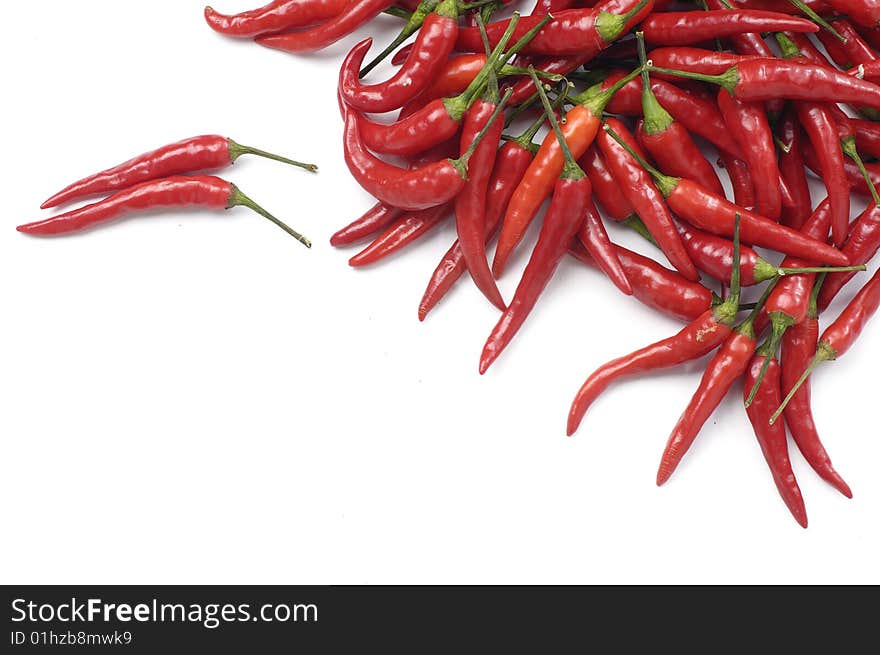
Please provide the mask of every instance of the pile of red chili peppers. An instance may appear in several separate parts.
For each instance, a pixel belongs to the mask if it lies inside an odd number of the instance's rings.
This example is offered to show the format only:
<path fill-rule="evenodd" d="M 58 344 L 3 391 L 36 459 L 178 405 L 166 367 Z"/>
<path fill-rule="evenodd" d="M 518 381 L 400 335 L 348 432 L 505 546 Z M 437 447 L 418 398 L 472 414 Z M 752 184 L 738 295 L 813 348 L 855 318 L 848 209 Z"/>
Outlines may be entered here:
<path fill-rule="evenodd" d="M 615 381 L 709 356 L 700 384 L 668 438 L 657 472 L 658 486 L 669 480 L 710 416 L 737 380 L 743 379 L 743 404 L 779 494 L 799 524 L 807 527 L 806 507 L 789 458 L 788 434 L 814 471 L 848 498 L 852 491 L 831 463 L 811 414 L 809 376 L 820 363 L 842 356 L 880 306 L 880 272 L 867 281 L 820 334 L 820 314 L 880 249 L 880 6 L 876 0 L 702 0 L 697 7 L 667 0 L 538 0 L 527 16 L 514 11 L 508 0 L 275 0 L 264 7 L 232 16 L 205 9 L 206 22 L 217 32 L 292 53 L 310 53 L 342 40 L 384 12 L 406 21 L 398 37 L 365 64 L 374 47 L 369 37 L 352 46 L 339 71 L 337 100 L 343 122 L 344 158 L 353 177 L 375 200 L 374 206 L 330 238 L 335 247 L 368 242 L 348 263 L 360 268 L 397 253 L 446 220 L 454 220 L 458 237 L 436 266 L 417 310 L 422 321 L 465 273 L 501 315 L 485 343 L 479 365 L 481 374 L 500 356 L 528 317 L 565 255 L 602 271 L 622 293 L 686 324 L 678 333 L 603 365 L 587 378 L 571 403 L 567 433 L 574 434 L 595 399 Z M 305 240 L 220 178 L 184 175 L 228 165 L 243 153 L 258 154 L 298 164 L 218 137 L 201 137 L 161 149 L 71 185 L 45 203 L 47 208 L 97 193 L 113 194 L 101 202 L 18 229 L 34 234 L 55 234 L 87 227 L 129 211 L 163 205 L 248 206 Z M 505 300 L 496 284 L 536 218 L 541 228 L 513 297 Z M 611 243 L 604 222 L 627 224 L 656 248 L 656 260 Z M 741 287 L 764 284 L 757 302 L 742 304 Z M 377 83 L 373 69 L 388 56 L 396 71 Z M 851 220 L 853 193 L 868 199 L 867 208 Z M 515 122 L 524 124 L 522 133 L 508 133 Z"/>

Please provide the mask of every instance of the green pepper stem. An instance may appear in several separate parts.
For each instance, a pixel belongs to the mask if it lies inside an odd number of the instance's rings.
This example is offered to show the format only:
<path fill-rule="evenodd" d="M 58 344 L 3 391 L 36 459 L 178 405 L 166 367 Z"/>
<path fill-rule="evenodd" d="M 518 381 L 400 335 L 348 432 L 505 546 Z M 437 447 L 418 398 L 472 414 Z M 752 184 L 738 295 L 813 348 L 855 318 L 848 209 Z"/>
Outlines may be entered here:
<path fill-rule="evenodd" d="M 797 57 L 802 56 L 802 53 L 798 46 L 788 36 L 782 32 L 775 32 L 774 37 L 778 44 L 783 58 L 786 59 L 791 59 Z"/>
<path fill-rule="evenodd" d="M 637 153 L 606 123 L 602 127 L 609 135 L 648 172 L 654 177 L 660 190 L 664 197 L 668 197 L 681 179 L 665 175 L 649 164 Z"/>
<path fill-rule="evenodd" d="M 653 66 L 650 60 L 647 63 L 648 68 L 659 73 L 719 85 L 733 95 L 738 81 L 738 77 L 737 65 L 732 66 L 726 71 L 718 75 L 710 75 L 688 71 L 684 71 Z"/>
<path fill-rule="evenodd" d="M 654 246 L 660 248 L 653 236 L 642 221 L 637 214 L 633 213 L 622 220 L 621 223 L 633 230 Z"/>
<path fill-rule="evenodd" d="M 826 361 L 830 361 L 836 359 L 836 352 L 824 341 L 819 343 L 817 350 L 813 358 L 795 384 L 782 401 L 780 405 L 769 419 L 771 426 L 778 419 L 797 392 L 818 365 Z"/>
<path fill-rule="evenodd" d="M 855 272 L 866 270 L 866 265 L 852 265 L 854 266 L 836 267 L 781 267 L 777 268 L 777 275 L 780 277 L 803 274 L 820 273 Z"/>
<path fill-rule="evenodd" d="M 481 93 L 489 75 L 490 70 L 494 70 L 497 65 L 502 58 L 504 49 L 512 37 L 520 18 L 519 12 L 514 12 L 506 29 L 498 43 L 487 59 L 486 63 L 464 91 L 453 99 L 450 99 L 455 103 L 459 104 L 466 110 L 475 99 Z M 453 118 L 460 118 L 460 116 L 453 116 Z"/>
<path fill-rule="evenodd" d="M 640 65 L 642 69 L 641 73 L 642 81 L 642 94 L 641 98 L 644 118 L 643 127 L 646 134 L 653 135 L 661 133 L 668 129 L 673 124 L 674 119 L 661 105 L 652 91 L 650 79 L 647 67 L 647 58 L 643 32 L 637 31 L 636 35 Z"/>
<path fill-rule="evenodd" d="M 359 77 L 363 78 L 388 56 L 410 36 L 420 29 L 428 15 L 436 9 L 441 2 L 438 0 L 422 0 L 413 13 L 409 15 L 407 22 L 394 40 L 375 58 L 359 71 Z M 444 0 L 448 3 L 450 2 L 455 5 L 456 0 Z"/>
<path fill-rule="evenodd" d="M 311 241 L 279 219 L 268 212 L 246 195 L 236 186 L 232 185 L 231 192 L 227 202 L 227 208 L 239 206 L 247 207 L 258 214 L 269 220 L 296 239 L 308 248 L 312 246 Z"/>
<path fill-rule="evenodd" d="M 596 117 L 601 117 L 605 109 L 616 93 L 632 80 L 641 75 L 641 66 L 613 84 L 612 86 L 605 90 L 601 89 L 602 82 L 598 83 L 587 89 L 582 93 L 572 98 L 573 102 L 582 105 L 593 113 Z"/>
<path fill-rule="evenodd" d="M 631 20 L 647 6 L 649 0 L 641 0 L 637 5 L 624 14 L 614 14 L 605 11 L 601 11 L 596 19 L 595 28 L 600 37 L 606 42 L 610 42 L 618 39 L 623 32 L 627 24 Z"/>
<path fill-rule="evenodd" d="M 880 197 L 868 171 L 867 170 L 856 146 L 854 135 L 850 135 L 841 140 L 842 150 L 849 158 L 853 160 L 863 177 L 868 187 L 875 205 L 880 206 Z"/>
<path fill-rule="evenodd" d="M 847 40 L 832 26 L 812 9 L 801 0 L 787 0 L 809 19 L 827 31 L 842 43 L 846 43 Z"/>
<path fill-rule="evenodd" d="M 764 289 L 762 293 L 751 312 L 744 321 L 737 326 L 736 330 L 740 333 L 749 336 L 754 337 L 754 330 L 753 325 L 773 290 L 778 282 L 779 278 L 775 278 Z"/>
<path fill-rule="evenodd" d="M 406 20 L 410 19 L 413 13 L 399 7 L 393 6 L 382 11 L 382 13 L 388 15 Z"/>
<path fill-rule="evenodd" d="M 821 273 L 816 276 L 813 287 L 811 291 L 808 308 L 808 318 L 818 318 L 819 313 L 818 308 L 818 297 L 828 273 Z"/>
<path fill-rule="evenodd" d="M 564 179 L 582 179 L 586 176 L 584 172 L 577 163 L 568 145 L 557 120 L 554 109 L 551 104 L 541 83 L 535 74 L 533 67 L 529 65 L 529 74 L 532 80 L 535 85 L 543 106 L 545 114 L 551 125 L 564 156 L 565 162 L 561 177 Z"/>
<path fill-rule="evenodd" d="M 487 80 L 486 90 L 484 93 L 484 99 L 490 102 L 497 104 L 499 97 L 498 77 L 494 68 L 490 70 Z M 484 47 L 487 58 L 491 55 L 491 48 L 483 19 L 480 14 L 477 14 L 476 21 Z"/>
<path fill-rule="evenodd" d="M 792 317 L 782 312 L 772 312 L 770 316 L 772 330 L 771 334 L 764 343 L 757 349 L 756 353 L 765 356 L 765 360 L 747 397 L 744 404 L 747 409 L 752 404 L 759 388 L 765 376 L 771 362 L 784 335 L 788 328 L 794 324 Z"/>
<path fill-rule="evenodd" d="M 521 147 L 534 153 L 537 152 L 538 146 L 532 142 L 534 138 L 546 120 L 546 116 L 543 113 L 529 125 L 523 133 L 516 137 L 508 139 L 515 142 Z M 568 91 L 572 87 L 567 83 L 551 104 L 555 108 L 561 107 L 564 104 Z"/>
<path fill-rule="evenodd" d="M 318 166 L 314 164 L 305 163 L 297 161 L 252 147 L 239 144 L 231 139 L 227 139 L 230 159 L 233 162 L 243 155 L 250 154 L 301 168 L 311 172 L 318 172 Z"/>

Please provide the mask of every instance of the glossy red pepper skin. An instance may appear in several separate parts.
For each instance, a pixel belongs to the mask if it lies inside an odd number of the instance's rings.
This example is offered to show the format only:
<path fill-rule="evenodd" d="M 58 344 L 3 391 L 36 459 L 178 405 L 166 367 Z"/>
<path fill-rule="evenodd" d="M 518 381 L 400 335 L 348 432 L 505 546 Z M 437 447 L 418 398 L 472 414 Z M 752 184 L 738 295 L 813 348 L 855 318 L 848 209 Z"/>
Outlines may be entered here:
<path fill-rule="evenodd" d="M 721 89 L 718 95 L 718 104 L 725 122 L 741 150 L 748 166 L 756 196 L 757 209 L 760 214 L 774 220 L 780 220 L 782 208 L 782 198 L 778 182 L 779 172 L 774 143 L 764 107 L 760 104 L 740 102 Z"/>
<path fill-rule="evenodd" d="M 696 12 L 692 11 L 655 13 L 642 22 L 641 28 L 647 43 L 671 46 L 679 46 L 695 44 L 716 38 L 722 38 L 745 33 L 775 32 L 785 30 L 807 33 L 816 33 L 820 28 L 808 20 L 779 13 L 761 10 L 710 10 Z"/>
<path fill-rule="evenodd" d="M 849 123 L 855 136 L 857 149 L 861 155 L 876 158 L 880 158 L 880 125 L 872 121 L 847 117 Z"/>
<path fill-rule="evenodd" d="M 780 387 L 780 365 L 774 357 L 767 365 L 763 380 L 753 400 L 746 410 L 765 459 L 769 467 L 779 494 L 797 522 L 803 527 L 807 528 L 807 515 L 802 495 L 791 466 L 788 451 L 786 430 L 783 422 L 769 423 L 769 418 L 781 402 Z M 766 357 L 762 355 L 754 355 L 746 371 L 744 388 L 746 398 L 764 366 Z"/>
<path fill-rule="evenodd" d="M 832 211 L 832 238 L 835 245 L 841 246 L 845 240 L 849 224 L 850 204 L 850 190 L 844 167 L 844 159 L 836 124 L 829 110 L 819 103 L 807 102 L 795 103 L 798 119 L 812 145 L 820 164 Z"/>
<path fill-rule="evenodd" d="M 868 263 L 880 249 L 880 208 L 872 203 L 856 218 L 852 225 L 842 251 L 855 265 Z M 851 280 L 855 273 L 848 273 L 838 272 L 827 275 L 819 292 L 818 299 L 818 307 L 820 311 L 824 311 L 844 286 Z"/>
<path fill-rule="evenodd" d="M 444 204 L 419 211 L 405 213 L 364 249 L 349 260 L 349 265 L 353 267 L 361 267 L 373 264 L 399 251 L 442 223 L 448 217 L 451 208 L 449 204 Z"/>
<path fill-rule="evenodd" d="M 404 210 L 379 203 L 377 203 L 360 217 L 332 235 L 330 240 L 331 246 L 340 247 L 353 244 L 369 237 L 397 220 L 402 214 Z"/>
<path fill-rule="evenodd" d="M 226 36 L 241 38 L 252 38 L 266 34 L 277 33 L 288 29 L 306 27 L 334 17 L 340 14 L 348 4 L 348 0 L 276 0 L 263 7 L 233 15 L 220 14 L 210 7 L 206 7 L 204 11 L 205 20 L 212 29 Z"/>
<path fill-rule="evenodd" d="M 825 0 L 826 3 L 837 12 L 845 15 L 858 24 L 870 28 L 876 28 L 880 23 L 880 3 L 875 0 Z"/>
<path fill-rule="evenodd" d="M 377 199 L 385 204 L 411 211 L 416 211 L 441 205 L 454 199 L 465 185 L 465 175 L 448 159 L 412 169 L 405 170 L 382 161 L 368 151 L 360 135 L 360 115 L 351 110 L 346 113 L 344 133 L 344 151 L 346 163 L 352 175 L 361 187 Z"/>
<path fill-rule="evenodd" d="M 649 135 L 644 128 L 644 121 L 640 120 L 637 125 L 636 135 L 639 143 L 655 162 L 662 172 L 677 177 L 687 176 L 707 188 L 720 195 L 723 194 L 723 188 L 714 168 L 706 159 L 687 130 L 677 121 L 673 122 L 664 131 Z"/>
<path fill-rule="evenodd" d="M 487 260 L 485 245 L 487 192 L 503 128 L 503 121 L 495 121 L 471 158 L 468 169 L 468 179 L 455 200 L 456 227 L 460 244 L 467 268 L 475 284 L 489 301 L 501 310 L 505 309 L 504 301 L 497 287 Z M 465 114 L 461 140 L 461 153 L 466 152 L 476 136 L 492 117 L 497 105 L 484 99 L 478 99 Z"/>
<path fill-rule="evenodd" d="M 206 135 L 183 140 L 141 155 L 123 163 L 75 182 L 58 192 L 42 204 L 41 208 L 49 208 L 91 196 L 118 191 L 146 181 L 201 171 L 215 170 L 228 167 L 233 161 L 230 151 L 230 140 L 225 137 L 216 135 Z"/>
<path fill-rule="evenodd" d="M 870 192 L 864 179 L 856 164 L 848 157 L 844 159 L 844 169 L 851 191 L 866 196 L 870 196 Z M 803 144 L 803 150 L 805 162 L 808 168 L 821 177 L 823 172 L 817 154 L 808 141 Z M 865 167 L 871 180 L 875 187 L 880 187 L 880 163 L 874 162 L 867 162 Z"/>
<path fill-rule="evenodd" d="M 17 231 L 38 236 L 51 236 L 81 231 L 132 213 L 167 208 L 201 207 L 212 209 L 228 209 L 235 190 L 232 184 L 214 176 L 199 175 L 195 176 L 177 176 L 147 181 L 122 190 L 103 200 L 41 221 L 19 226 Z"/>
<path fill-rule="evenodd" d="M 852 498 L 851 489 L 833 467 L 831 460 L 820 439 L 813 417 L 811 403 L 810 382 L 808 378 L 793 396 L 784 411 L 785 423 L 804 458 L 817 474 L 848 498 Z M 781 379 L 781 395 L 787 395 L 809 364 L 816 350 L 819 337 L 819 320 L 814 314 L 788 329 L 783 337 L 780 357 Z"/>
<path fill-rule="evenodd" d="M 283 34 L 261 36 L 256 38 L 256 42 L 264 46 L 293 53 L 313 52 L 324 48 L 347 36 L 394 4 L 393 0 L 351 0 L 340 14 L 317 26 L 305 30 Z"/>
<path fill-rule="evenodd" d="M 782 150 L 779 154 L 779 171 L 790 191 L 795 202 L 792 206 L 783 206 L 782 211 L 781 223 L 798 231 L 811 214 L 812 202 L 809 185 L 806 177 L 800 130 L 795 114 L 791 111 L 787 111 L 781 118 L 776 128 L 778 138 L 788 147 L 787 151 Z"/>
<path fill-rule="evenodd" d="M 721 152 L 719 160 L 727 172 L 733 190 L 734 200 L 736 204 L 749 210 L 754 212 L 756 205 L 756 199 L 750 173 L 749 173 L 747 164 L 743 161 L 725 152 Z"/>
<path fill-rule="evenodd" d="M 402 108 L 398 120 L 407 117 L 433 100 L 452 97 L 463 92 L 486 64 L 487 58 L 485 54 L 462 54 L 450 58 L 435 75 L 429 85 L 424 89 L 411 101 Z"/>
<path fill-rule="evenodd" d="M 585 176 L 578 179 L 560 178 L 556 186 L 537 241 L 513 298 L 489 336 L 481 354 L 479 370 L 482 375 L 509 344 L 521 327 L 556 270 L 559 262 L 567 251 L 582 221 L 590 191 L 589 179 Z"/>
<path fill-rule="evenodd" d="M 499 150 L 488 187 L 485 206 L 485 241 L 488 242 L 497 232 L 504 212 L 516 186 L 520 181 L 533 157 L 533 152 L 514 141 L 508 141 Z M 419 320 L 422 321 L 467 270 L 460 243 L 457 239 L 437 266 L 422 297 L 418 310 Z"/>
<path fill-rule="evenodd" d="M 670 209 L 693 226 L 732 239 L 736 213 L 741 214 L 741 237 L 743 242 L 756 246 L 768 248 L 813 262 L 824 263 L 836 266 L 847 266 L 849 261 L 845 254 L 833 247 L 776 223 L 769 219 L 740 207 L 686 179 L 681 179 L 667 198 Z"/>
<path fill-rule="evenodd" d="M 597 265 L 602 271 L 624 295 L 633 295 L 633 290 L 625 271 L 617 255 L 614 244 L 610 241 L 598 211 L 591 196 L 586 203 L 585 213 L 577 236 L 580 242 L 590 254 Z"/>
<path fill-rule="evenodd" d="M 662 456 L 656 479 L 658 486 L 664 484 L 672 474 L 696 438 L 702 427 L 725 396 L 735 381 L 743 375 L 755 350 L 756 341 L 753 335 L 735 331 L 727 338 L 708 364 L 695 393 L 673 430 Z"/>
<path fill-rule="evenodd" d="M 842 43 L 835 39 L 844 50 L 849 60 L 853 65 L 864 64 L 878 60 L 878 55 L 874 50 L 861 36 L 849 21 L 841 18 L 830 21 L 830 23 L 846 41 Z M 822 34 L 834 37 L 823 30 Z"/>
<path fill-rule="evenodd" d="M 733 66 L 743 61 L 751 59 L 757 59 L 758 55 L 743 55 L 721 51 L 709 50 L 703 48 L 689 47 L 659 47 L 654 49 L 649 53 L 648 57 L 656 67 L 690 71 L 711 75 L 715 75 L 723 73 Z M 670 76 L 658 73 L 657 78 L 678 81 Z"/>
<path fill-rule="evenodd" d="M 407 156 L 416 154 L 454 137 L 461 127 L 461 119 L 451 113 L 446 99 L 438 99 L 430 102 L 421 109 L 403 119 L 391 124 L 377 123 L 361 115 L 359 119 L 361 137 L 366 147 L 377 153 Z"/>
<path fill-rule="evenodd" d="M 731 334 L 731 328 L 719 320 L 714 309 L 708 309 L 673 336 L 662 340 L 600 366 L 597 370 L 588 377 L 577 393 L 570 408 L 567 426 L 567 433 L 570 437 L 578 428 L 590 406 L 612 383 L 642 374 L 676 366 L 685 362 L 697 359 L 716 349 Z"/>
<path fill-rule="evenodd" d="M 826 348 L 830 353 L 828 359 L 835 359 L 841 357 L 849 350 L 860 335 L 868 321 L 877 311 L 880 306 L 880 272 L 876 272 L 872 277 L 860 290 L 835 320 L 823 332 L 820 342 L 820 347 Z"/>
<path fill-rule="evenodd" d="M 695 228 L 683 222 L 677 222 L 676 225 L 691 259 L 699 270 L 722 282 L 730 281 L 733 270 L 733 242 L 727 239 Z M 750 286 L 770 279 L 776 274 L 776 268 L 761 258 L 753 248 L 741 245 L 740 256 L 741 286 Z"/>
<path fill-rule="evenodd" d="M 589 177 L 595 198 L 609 217 L 616 221 L 622 221 L 635 212 L 624 195 L 619 185 L 608 167 L 597 146 L 593 144 L 577 162 Z"/>
<path fill-rule="evenodd" d="M 674 268 L 686 278 L 695 281 L 699 279 L 699 274 L 688 256 L 662 196 L 645 169 L 630 155 L 604 130 L 600 130 L 597 140 L 597 144 L 611 172 L 620 185 L 622 192 L 646 226 Z M 635 138 L 619 120 L 610 118 L 605 122 L 638 153 L 639 147 Z"/>
<path fill-rule="evenodd" d="M 360 82 L 359 73 L 364 58 L 372 43 L 372 39 L 368 38 L 355 46 L 356 56 L 347 58 L 340 79 L 340 92 L 346 104 L 361 111 L 376 113 L 383 113 L 402 107 L 428 86 L 436 74 L 445 64 L 451 52 L 458 30 L 457 13 L 455 9 L 455 0 L 450 0 L 441 7 L 451 3 L 453 16 L 441 15 L 436 12 L 429 14 L 419 32 L 413 49 L 400 69 L 387 81 L 373 85 L 365 85 Z"/>

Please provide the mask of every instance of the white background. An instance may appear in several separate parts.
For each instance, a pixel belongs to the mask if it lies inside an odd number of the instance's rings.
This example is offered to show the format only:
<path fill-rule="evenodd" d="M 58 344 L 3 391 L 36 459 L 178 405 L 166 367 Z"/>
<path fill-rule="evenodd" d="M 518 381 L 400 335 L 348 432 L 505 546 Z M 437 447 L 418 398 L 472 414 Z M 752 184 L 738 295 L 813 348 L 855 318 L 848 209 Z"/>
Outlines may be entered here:
<path fill-rule="evenodd" d="M 318 55 L 299 58 L 217 36 L 202 22 L 201 3 L 191 0 L 52 2 L 11 4 L 0 49 L 4 66 L 0 337 L 0 526 L 0 581 L 11 583 L 880 583 L 880 445 L 876 425 L 880 322 L 839 362 L 827 365 L 814 379 L 815 415 L 834 462 L 855 491 L 848 501 L 812 474 L 798 453 L 792 454 L 811 520 L 808 531 L 797 526 L 779 499 L 741 405 L 739 385 L 709 422 L 674 478 L 661 490 L 654 485 L 655 466 L 670 431 L 697 384 L 703 363 L 613 388 L 595 405 L 575 438 L 563 436 L 568 406 L 581 381 L 601 362 L 679 330 L 679 325 L 618 294 L 599 274 L 566 260 L 515 342 L 484 378 L 477 375 L 477 356 L 498 314 L 464 280 L 422 325 L 415 314 L 427 278 L 454 236 L 451 225 L 435 232 L 409 251 L 369 270 L 353 271 L 327 238 L 371 204 L 344 169 L 334 91 L 338 63 L 354 37 Z M 16 223 L 38 218 L 41 201 L 74 179 L 170 141 L 211 132 L 321 164 L 317 177 L 269 161 L 244 160 L 223 175 L 316 241 L 310 252 L 249 211 L 157 214 L 121 222 L 78 236 L 41 241 L 15 233 Z M 387 43 L 397 22 L 384 17 L 361 31 Z M 500 285 L 509 299 L 525 261 L 522 255 Z M 218 10 L 241 11 L 249 2 L 218 0 Z M 631 236 L 612 229 L 614 239 L 637 245 Z"/>

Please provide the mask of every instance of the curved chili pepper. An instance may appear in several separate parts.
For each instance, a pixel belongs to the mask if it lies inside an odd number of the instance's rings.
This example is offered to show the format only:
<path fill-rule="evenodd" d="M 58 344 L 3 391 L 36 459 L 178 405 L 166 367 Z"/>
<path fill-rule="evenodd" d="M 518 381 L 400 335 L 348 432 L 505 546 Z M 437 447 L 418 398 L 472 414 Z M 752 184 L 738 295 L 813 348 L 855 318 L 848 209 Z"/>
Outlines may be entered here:
<path fill-rule="evenodd" d="M 858 217 L 852 225 L 842 251 L 850 259 L 853 264 L 867 264 L 880 249 L 880 207 L 872 202 Z M 818 307 L 820 311 L 824 311 L 839 292 L 854 276 L 854 272 L 829 273 L 825 278 L 818 297 Z"/>
<path fill-rule="evenodd" d="M 77 181 L 52 196 L 41 205 L 42 209 L 54 207 L 79 199 L 99 194 L 118 191 L 146 181 L 201 171 L 213 170 L 228 167 L 243 155 L 252 154 L 306 169 L 312 172 L 317 171 L 317 166 L 292 160 L 247 146 L 241 145 L 225 137 L 214 135 L 206 135 L 186 139 L 143 154 L 116 166 Z"/>
<path fill-rule="evenodd" d="M 465 54 L 451 57 L 436 73 L 426 88 L 402 108 L 398 121 L 407 117 L 433 100 L 451 97 L 461 93 L 466 90 L 486 64 L 487 58 L 486 54 Z"/>
<path fill-rule="evenodd" d="M 769 420 L 775 422 L 801 386 L 808 378 L 816 367 L 823 362 L 836 360 L 847 352 L 858 338 L 867 323 L 880 307 L 880 270 L 871 277 L 835 320 L 824 331 L 814 355 L 810 362 Z"/>
<path fill-rule="evenodd" d="M 346 65 L 340 77 L 340 92 L 346 104 L 363 112 L 384 113 L 403 106 L 427 86 L 436 73 L 445 63 L 452 50 L 458 30 L 458 19 L 457 0 L 445 0 L 425 19 L 412 51 L 403 65 L 390 80 L 374 85 L 362 85 L 359 79 L 359 70 L 364 57 L 372 42 L 370 37 L 359 45 L 367 45 L 359 51 L 361 55 L 346 59 Z"/>
<path fill-rule="evenodd" d="M 633 209 L 608 167 L 597 146 L 592 144 L 578 162 L 590 179 L 594 195 L 602 208 L 609 217 L 616 221 L 622 221 L 633 214 Z"/>
<path fill-rule="evenodd" d="M 585 214 L 580 228 L 578 232 L 578 238 L 601 270 L 615 285 L 622 292 L 626 295 L 633 295 L 633 289 L 627 278 L 626 273 L 616 253 L 614 244 L 610 241 L 596 206 L 590 196 L 586 204 Z"/>
<path fill-rule="evenodd" d="M 852 498 L 852 493 L 848 485 L 832 466 L 831 460 L 820 440 L 812 414 L 809 379 L 796 392 L 784 411 L 784 418 L 793 439 L 806 460 L 816 473 L 848 498 Z M 819 336 L 819 320 L 813 295 L 807 317 L 804 321 L 791 327 L 783 337 L 780 356 L 781 378 L 781 394 L 787 394 L 791 390 L 802 372 L 807 367 L 817 348 Z M 779 404 L 777 398 L 774 408 Z"/>
<path fill-rule="evenodd" d="M 156 180 L 150 180 L 120 191 L 101 201 L 40 221 L 17 226 L 17 231 L 38 236 L 51 236 L 81 231 L 132 213 L 158 209 L 190 207 L 194 206 L 212 209 L 230 209 L 237 206 L 244 206 L 266 218 L 308 247 L 312 247 L 311 242 L 262 208 L 244 194 L 233 184 L 214 176 L 199 175 L 195 176 L 174 176 Z"/>
<path fill-rule="evenodd" d="M 642 13 L 649 5 L 653 7 L 653 0 L 637 0 L 621 11 L 613 12 L 605 7 L 605 3 L 592 8 L 563 10 L 553 14 L 553 20 L 545 25 L 523 51 L 526 54 L 551 55 L 587 55 L 591 59 L 609 44 L 621 36 L 632 17 Z M 461 28 L 455 49 L 465 52 L 482 51 L 483 45 L 479 30 L 474 28 Z M 492 47 L 496 46 L 501 35 L 508 26 L 508 21 L 500 21 L 487 26 L 487 34 Z M 537 24 L 542 15 L 536 14 L 522 19 L 514 35 L 518 38 Z"/>
<path fill-rule="evenodd" d="M 395 221 L 403 214 L 403 210 L 380 203 L 375 204 L 360 217 L 332 235 L 330 240 L 331 246 L 338 247 L 353 244 L 374 234 Z"/>
<path fill-rule="evenodd" d="M 661 194 L 654 185 L 650 176 L 624 148 L 608 135 L 607 130 L 603 130 L 597 137 L 597 143 L 612 173 L 620 184 L 622 191 L 675 269 L 688 279 L 699 280 L 699 275 L 684 247 Z M 634 139 L 619 120 L 609 118 L 606 122 L 622 138 L 628 141 L 629 147 L 634 149 L 638 147 Z"/>
<path fill-rule="evenodd" d="M 713 305 L 713 294 L 704 286 L 699 283 L 688 281 L 676 272 L 661 265 L 655 261 L 616 244 L 614 250 L 632 288 L 634 297 L 645 305 L 665 315 L 681 321 L 693 321 Z M 580 244 L 576 243 L 570 248 L 569 253 L 583 263 L 597 269 L 598 265 Z"/>
<path fill-rule="evenodd" d="M 603 365 L 587 378 L 576 395 L 570 408 L 566 432 L 570 437 L 578 428 L 586 412 L 599 395 L 614 382 L 646 372 L 668 368 L 703 356 L 718 347 L 729 335 L 739 307 L 741 272 L 738 266 L 733 269 L 730 279 L 731 292 L 727 300 L 715 307 L 705 311 L 674 336 L 660 341 Z M 736 222 L 733 259 L 740 262 L 739 222 Z"/>
<path fill-rule="evenodd" d="M 565 164 L 557 183 L 536 244 L 512 300 L 487 339 L 480 358 L 479 371 L 482 375 L 512 340 L 535 305 L 540 295 L 553 275 L 560 261 L 567 251 L 582 221 L 591 192 L 589 179 L 577 164 L 572 153 L 569 149 L 551 106 L 540 84 L 536 84 L 541 100 L 564 155 Z M 532 70 L 533 81 L 537 80 Z"/>
<path fill-rule="evenodd" d="M 848 258 L 839 250 L 736 205 L 685 178 L 675 178 L 664 175 L 649 165 L 615 133 L 606 127 L 606 132 L 625 148 L 630 148 L 630 154 L 653 176 L 670 209 L 695 227 L 724 236 L 732 236 L 735 215 L 740 214 L 742 221 L 742 240 L 756 246 L 765 247 L 811 261 L 825 262 L 831 265 L 848 266 Z"/>
<path fill-rule="evenodd" d="M 523 237 L 542 204 L 550 194 L 563 168 L 564 160 L 563 152 L 553 134 L 548 134 L 525 175 L 514 193 L 504 218 L 492 266 L 492 270 L 496 278 L 500 277 L 509 258 Z M 566 114 L 562 130 L 569 148 L 576 159 L 580 158 L 596 137 L 604 109 L 616 90 L 625 85 L 630 76 L 634 77 L 639 74 L 638 69 L 619 81 L 608 90 L 597 92 L 591 89 L 571 99 L 576 105 Z"/>
<path fill-rule="evenodd" d="M 349 265 L 353 267 L 361 267 L 373 264 L 399 251 L 442 223 L 448 217 L 451 207 L 449 203 L 418 211 L 405 213 L 364 249 L 349 259 Z"/>
<path fill-rule="evenodd" d="M 319 25 L 302 31 L 275 35 L 265 35 L 256 38 L 256 42 L 264 46 L 281 50 L 292 53 L 310 52 L 322 49 L 334 43 L 347 36 L 394 4 L 393 0 L 351 0 L 346 6 L 342 13 Z"/>
<path fill-rule="evenodd" d="M 782 423 L 770 424 L 767 420 L 780 401 L 780 366 L 772 353 L 755 355 L 747 367 L 745 377 L 745 389 L 748 390 L 760 373 L 764 372 L 764 380 L 759 392 L 747 407 L 747 414 L 752 425 L 763 454 L 772 474 L 777 490 L 796 521 L 803 527 L 807 528 L 807 517 L 803 498 L 790 463 L 788 451 L 786 430 Z"/>
<path fill-rule="evenodd" d="M 209 6 L 204 9 L 205 20 L 212 29 L 227 36 L 241 38 L 251 38 L 265 34 L 280 32 L 289 29 L 309 26 L 334 17 L 340 14 L 348 4 L 348 0 L 275 0 L 263 7 L 233 15 L 225 15 L 217 12 Z"/>
<path fill-rule="evenodd" d="M 738 143 L 748 166 L 756 195 L 757 209 L 760 214 L 777 221 L 781 217 L 782 199 L 778 181 L 780 175 L 771 131 L 763 106 L 757 103 L 747 103 L 736 100 L 723 89 L 718 94 L 717 101 L 725 122 L 734 138 Z"/>
<path fill-rule="evenodd" d="M 809 185 L 806 177 L 804 160 L 801 141 L 801 134 L 794 112 L 790 110 L 784 113 L 777 126 L 778 139 L 787 147 L 780 152 L 778 165 L 780 174 L 785 181 L 795 201 L 792 206 L 783 206 L 782 210 L 781 223 L 798 231 L 811 214 L 812 203 Z"/>
<path fill-rule="evenodd" d="M 441 3 L 441 0 L 409 0 L 416 5 L 409 14 L 403 27 L 396 37 L 385 47 L 383 51 L 366 65 L 360 72 L 360 77 L 364 77 L 393 52 L 413 34 L 417 32 L 422 28 L 426 21 Z M 464 6 L 458 3 L 450 10 L 455 12 L 456 31 L 457 35 L 459 9 Z M 416 44 L 411 44 L 400 50 L 405 50 L 407 54 L 406 59 Z"/>
<path fill-rule="evenodd" d="M 751 176 L 748 170 L 748 165 L 743 161 L 726 152 L 722 151 L 719 158 L 719 162 L 727 172 L 733 191 L 735 204 L 754 212 L 756 201 Z"/>
<path fill-rule="evenodd" d="M 690 45 L 717 38 L 724 38 L 738 34 L 754 32 L 775 32 L 785 30 L 796 32 L 815 33 L 820 28 L 808 20 L 779 13 L 760 10 L 710 10 L 706 11 L 669 12 L 655 13 L 642 22 L 641 28 L 648 43 L 672 46 Z"/>
<path fill-rule="evenodd" d="M 860 25 L 870 28 L 876 28 L 880 23 L 880 4 L 873 0 L 823 0 L 837 12 L 845 15 Z"/>

